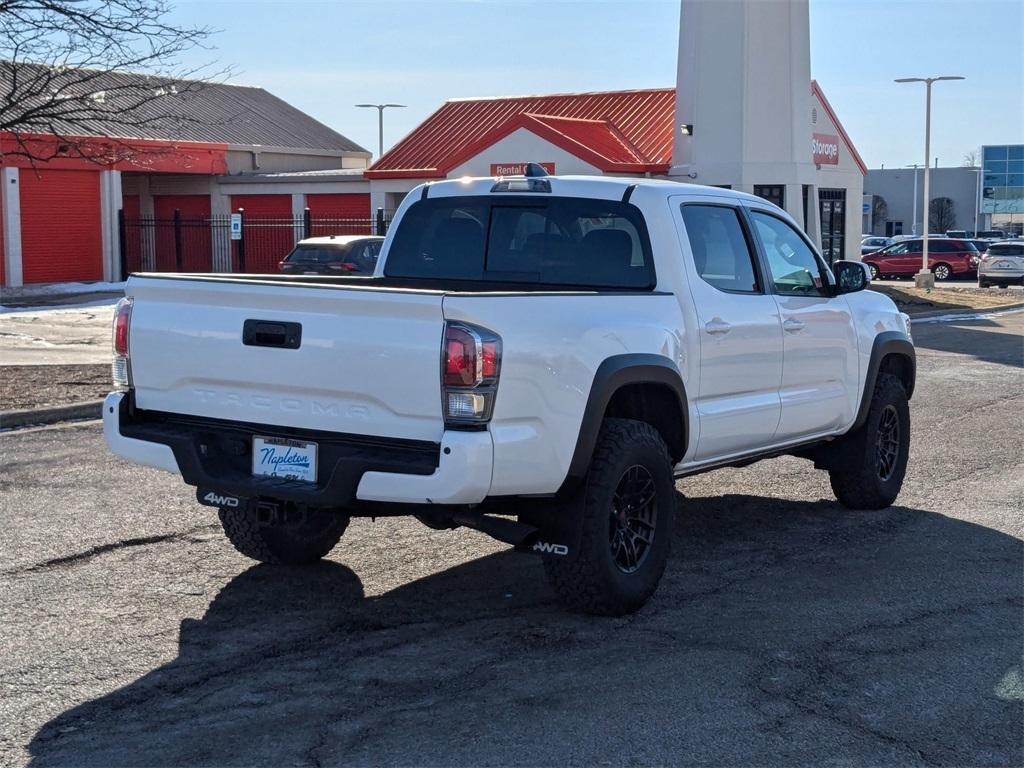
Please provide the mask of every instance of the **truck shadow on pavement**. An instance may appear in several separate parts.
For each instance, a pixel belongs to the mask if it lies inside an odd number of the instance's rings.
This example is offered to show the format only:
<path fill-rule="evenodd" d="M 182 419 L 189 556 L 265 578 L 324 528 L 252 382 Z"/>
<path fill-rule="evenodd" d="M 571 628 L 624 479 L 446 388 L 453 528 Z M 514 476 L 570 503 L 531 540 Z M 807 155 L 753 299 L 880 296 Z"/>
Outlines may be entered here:
<path fill-rule="evenodd" d="M 742 764 L 1021 764 L 1022 649 L 1021 541 L 1003 533 L 927 511 L 896 507 L 878 513 L 850 513 L 827 501 L 808 502 L 733 496 L 680 499 L 674 555 L 659 593 L 647 608 L 631 618 L 603 619 L 562 613 L 533 559 L 508 553 L 486 556 L 368 599 L 356 573 L 332 560 L 302 570 L 254 565 L 226 583 L 200 620 L 183 620 L 178 658 L 118 690 L 68 710 L 41 728 L 29 746 L 34 765 L 473 764 L 633 763 Z"/>

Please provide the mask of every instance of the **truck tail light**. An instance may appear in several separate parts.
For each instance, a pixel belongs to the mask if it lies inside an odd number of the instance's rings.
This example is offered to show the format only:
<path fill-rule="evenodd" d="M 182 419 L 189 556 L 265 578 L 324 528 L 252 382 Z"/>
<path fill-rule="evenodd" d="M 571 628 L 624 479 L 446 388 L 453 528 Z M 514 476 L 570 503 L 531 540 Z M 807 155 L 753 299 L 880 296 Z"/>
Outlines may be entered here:
<path fill-rule="evenodd" d="M 461 428 L 485 425 L 490 419 L 493 411 L 501 365 L 501 338 L 490 331 L 470 324 L 448 322 L 445 327 L 442 355 L 442 399 L 446 426 Z"/>
<path fill-rule="evenodd" d="M 132 298 L 121 298 L 116 306 L 113 320 L 112 337 L 113 355 L 112 370 L 113 385 L 126 387 L 130 386 L 129 336 L 131 315 L 133 304 Z"/>

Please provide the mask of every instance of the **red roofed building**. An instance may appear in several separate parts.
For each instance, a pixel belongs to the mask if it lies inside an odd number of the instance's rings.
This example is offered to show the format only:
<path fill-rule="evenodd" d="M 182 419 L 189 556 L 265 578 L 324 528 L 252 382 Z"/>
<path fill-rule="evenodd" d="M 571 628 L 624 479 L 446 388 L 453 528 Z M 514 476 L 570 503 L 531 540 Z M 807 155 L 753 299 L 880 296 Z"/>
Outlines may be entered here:
<path fill-rule="evenodd" d="M 493 98 L 455 99 L 446 102 L 363 174 L 370 180 L 371 208 L 396 209 L 410 189 L 425 181 L 466 176 L 496 176 L 520 174 L 526 162 L 538 162 L 555 174 L 647 176 L 671 176 L 677 91 L 674 87 L 637 90 Z M 807 118 L 815 143 L 807 147 L 805 163 L 816 169 L 815 190 L 822 189 L 820 215 L 828 220 L 824 225 L 803 211 L 803 224 L 821 240 L 823 249 L 834 256 L 853 246 L 832 224 L 834 210 L 842 206 L 837 216 L 845 218 L 847 200 L 860 205 L 860 180 L 867 169 L 816 81 L 810 82 L 811 110 Z M 786 207 L 784 184 L 754 184 L 735 188 L 759 194 L 793 211 L 793 201 Z M 716 180 L 694 179 L 695 183 L 722 183 Z M 834 194 L 837 189 L 847 190 L 839 201 Z M 797 208 L 811 208 L 806 199 Z M 675 176 L 678 181 L 688 181 L 687 176 Z"/>

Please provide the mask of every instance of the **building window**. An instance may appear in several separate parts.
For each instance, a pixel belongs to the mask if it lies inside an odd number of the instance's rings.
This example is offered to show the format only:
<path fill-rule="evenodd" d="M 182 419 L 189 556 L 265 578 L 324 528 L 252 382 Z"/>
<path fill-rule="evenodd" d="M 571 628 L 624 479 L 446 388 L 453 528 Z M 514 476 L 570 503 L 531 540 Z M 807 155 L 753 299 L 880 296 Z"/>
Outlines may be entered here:
<path fill-rule="evenodd" d="M 898 236 L 903 234 L 903 221 L 886 221 L 886 236 L 891 237 Z"/>
<path fill-rule="evenodd" d="M 781 208 L 784 208 L 784 185 L 754 185 L 754 195 L 765 199 Z"/>
<path fill-rule="evenodd" d="M 819 212 L 821 224 L 821 234 L 822 254 L 830 264 L 835 261 L 843 258 L 845 251 L 846 205 L 846 189 L 820 189 L 819 194 Z"/>

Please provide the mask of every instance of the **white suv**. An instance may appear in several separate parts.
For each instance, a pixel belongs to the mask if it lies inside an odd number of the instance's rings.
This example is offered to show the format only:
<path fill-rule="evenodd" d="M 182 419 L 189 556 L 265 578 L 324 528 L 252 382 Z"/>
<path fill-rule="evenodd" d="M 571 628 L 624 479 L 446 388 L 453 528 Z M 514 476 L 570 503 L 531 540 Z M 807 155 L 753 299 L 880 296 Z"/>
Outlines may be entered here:
<path fill-rule="evenodd" d="M 115 317 L 115 380 L 123 389 L 108 396 L 104 411 L 106 440 L 114 452 L 135 462 L 179 473 L 203 503 L 216 507 L 228 538 L 243 554 L 268 563 L 302 563 L 322 557 L 338 542 L 351 517 L 415 516 L 432 528 L 474 528 L 542 557 L 551 584 L 570 607 L 603 615 L 637 610 L 653 593 L 667 563 L 676 506 L 674 482 L 680 477 L 784 454 L 802 456 L 829 473 L 837 499 L 847 507 L 877 509 L 895 501 L 907 465 L 915 360 L 908 320 L 887 297 L 869 290 L 863 264 L 839 261 L 830 270 L 788 214 L 760 198 L 727 190 L 645 179 L 546 176 L 533 167 L 529 177 L 471 179 L 425 184 L 407 195 L 386 238 L 373 278 L 266 275 L 135 275 Z"/>
<path fill-rule="evenodd" d="M 986 252 L 981 258 L 978 269 L 978 286 L 984 288 L 995 285 L 1004 288 L 1012 285 L 1024 285 L 1024 240 L 1011 240 L 992 243 Z"/>

